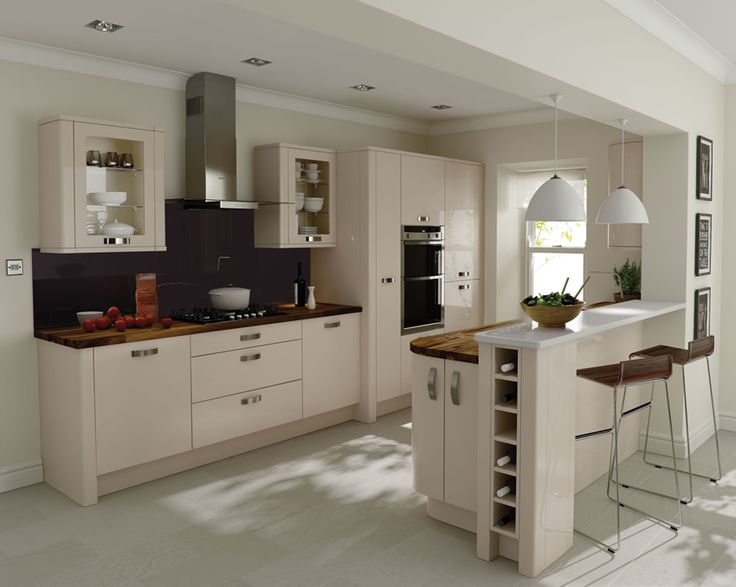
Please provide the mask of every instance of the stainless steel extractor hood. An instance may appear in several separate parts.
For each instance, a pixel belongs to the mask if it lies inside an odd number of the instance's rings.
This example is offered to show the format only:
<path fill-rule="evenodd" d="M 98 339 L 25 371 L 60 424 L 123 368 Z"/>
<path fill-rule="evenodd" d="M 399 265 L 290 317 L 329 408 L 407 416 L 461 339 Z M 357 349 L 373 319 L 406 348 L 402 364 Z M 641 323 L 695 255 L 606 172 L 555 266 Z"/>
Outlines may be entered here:
<path fill-rule="evenodd" d="M 254 209 L 258 207 L 258 203 L 236 200 L 236 152 L 235 121 L 236 115 L 235 78 L 207 72 L 201 72 L 188 79 L 186 86 L 186 186 L 185 208 L 237 208 Z"/>

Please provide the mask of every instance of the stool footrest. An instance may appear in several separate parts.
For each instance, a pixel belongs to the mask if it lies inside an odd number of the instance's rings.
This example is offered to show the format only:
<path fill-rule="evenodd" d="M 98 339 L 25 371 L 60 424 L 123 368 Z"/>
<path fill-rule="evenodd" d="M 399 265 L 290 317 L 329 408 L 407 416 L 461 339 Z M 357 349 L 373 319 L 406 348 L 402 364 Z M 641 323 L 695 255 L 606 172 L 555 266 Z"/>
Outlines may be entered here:
<path fill-rule="evenodd" d="M 623 412 L 622 412 L 621 416 L 622 418 L 628 416 L 637 412 L 643 409 L 650 407 L 652 402 L 650 401 L 649 401 L 637 406 L 629 409 Z"/>
<path fill-rule="evenodd" d="M 611 427 L 599 430 L 585 433 L 581 434 L 575 436 L 575 440 L 577 441 L 598 436 L 612 433 L 612 428 Z"/>

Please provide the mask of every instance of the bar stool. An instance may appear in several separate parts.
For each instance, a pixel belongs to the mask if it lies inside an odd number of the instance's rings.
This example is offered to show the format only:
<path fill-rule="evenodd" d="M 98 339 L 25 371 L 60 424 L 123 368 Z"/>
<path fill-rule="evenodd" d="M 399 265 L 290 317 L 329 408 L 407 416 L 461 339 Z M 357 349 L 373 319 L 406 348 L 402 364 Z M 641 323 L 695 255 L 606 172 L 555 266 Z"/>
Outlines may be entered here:
<path fill-rule="evenodd" d="M 687 453 L 689 488 L 689 496 L 683 503 L 690 503 L 693 498 L 693 475 L 716 483 L 721 479 L 722 474 L 718 432 L 709 358 L 714 353 L 715 337 L 711 335 L 691 341 L 686 349 L 664 345 L 658 345 L 631 353 L 630 358 L 645 357 L 671 356 L 674 362 L 682 367 L 685 425 L 687 440 Z M 717 477 L 692 472 L 688 410 L 688 404 L 686 386 L 685 367 L 704 358 L 706 360 L 713 422 L 717 465 L 718 473 Z M 673 470 L 673 467 L 657 464 L 647 460 L 647 453 L 651 415 L 650 411 L 647 424 L 643 456 L 643 461 L 659 469 Z M 666 497 L 673 497 L 661 493 L 645 490 L 650 493 Z M 625 402 L 626 390 L 624 390 L 623 402 Z"/>
<path fill-rule="evenodd" d="M 608 473 L 607 494 L 609 498 L 617 503 L 617 536 L 616 548 L 577 530 L 575 532 L 614 553 L 619 549 L 621 541 L 620 516 L 620 507 L 627 507 L 644 515 L 664 525 L 676 532 L 683 526 L 678 477 L 675 460 L 674 477 L 676 498 L 679 517 L 679 525 L 674 525 L 670 522 L 621 502 L 619 488 L 625 484 L 619 482 L 619 425 L 622 419 L 643 409 L 652 407 L 650 401 L 625 411 L 622 406 L 620 415 L 617 414 L 618 408 L 617 400 L 618 390 L 629 386 L 652 383 L 663 382 L 668 410 L 672 451 L 673 459 L 675 455 L 675 448 L 668 388 L 668 380 L 672 373 L 673 358 L 669 354 L 658 357 L 630 360 L 619 363 L 581 369 L 577 370 L 577 376 L 611 388 L 613 399 L 612 426 L 607 428 L 576 435 L 575 440 L 579 441 L 611 433 L 611 459 Z M 615 499 L 610 496 L 610 489 L 614 468 L 616 477 L 615 487 L 616 493 Z"/>

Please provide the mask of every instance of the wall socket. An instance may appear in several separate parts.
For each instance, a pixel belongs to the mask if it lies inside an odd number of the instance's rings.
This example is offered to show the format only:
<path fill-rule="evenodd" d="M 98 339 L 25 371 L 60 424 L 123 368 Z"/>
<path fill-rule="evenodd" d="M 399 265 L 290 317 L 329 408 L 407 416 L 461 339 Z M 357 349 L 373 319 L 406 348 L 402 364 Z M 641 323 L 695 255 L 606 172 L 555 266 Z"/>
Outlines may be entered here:
<path fill-rule="evenodd" d="M 23 259 L 6 259 L 6 276 L 12 276 L 23 275 Z"/>

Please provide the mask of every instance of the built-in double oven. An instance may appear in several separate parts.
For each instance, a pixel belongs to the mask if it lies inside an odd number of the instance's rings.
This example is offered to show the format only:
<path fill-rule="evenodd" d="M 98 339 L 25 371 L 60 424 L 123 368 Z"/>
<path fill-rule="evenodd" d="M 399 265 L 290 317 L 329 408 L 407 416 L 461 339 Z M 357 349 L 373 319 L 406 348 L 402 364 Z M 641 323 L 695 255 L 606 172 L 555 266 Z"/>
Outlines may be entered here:
<path fill-rule="evenodd" d="M 402 227 L 402 335 L 442 327 L 444 318 L 444 226 L 415 226 L 411 225 Z"/>

